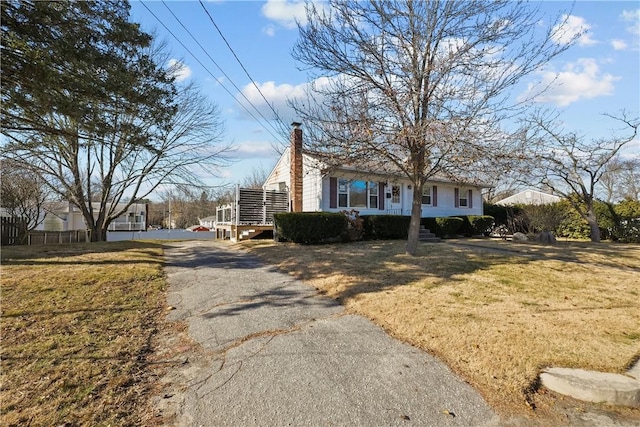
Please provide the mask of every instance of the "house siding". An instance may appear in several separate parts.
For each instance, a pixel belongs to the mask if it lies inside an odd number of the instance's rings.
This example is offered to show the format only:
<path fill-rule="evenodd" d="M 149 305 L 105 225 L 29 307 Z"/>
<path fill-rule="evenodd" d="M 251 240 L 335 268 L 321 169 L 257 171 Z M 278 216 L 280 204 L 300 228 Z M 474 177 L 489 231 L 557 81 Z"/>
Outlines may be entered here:
<path fill-rule="evenodd" d="M 427 185 L 437 186 L 435 193 L 432 188 L 432 201 L 436 199 L 436 205 L 422 205 L 422 217 L 444 217 L 460 215 L 462 216 L 471 215 L 483 215 L 483 206 L 480 188 L 472 188 L 459 186 L 454 184 L 450 184 L 438 182 L 439 183 L 428 183 Z M 458 206 L 456 195 L 466 194 L 468 198 L 469 191 L 471 191 L 471 199 L 468 200 L 468 206 L 464 207 Z"/>
<path fill-rule="evenodd" d="M 483 215 L 483 206 L 480 189 L 478 188 L 461 187 L 457 185 L 438 182 L 426 183 L 432 187 L 432 205 L 422 205 L 422 217 L 443 217 L 461 215 Z M 322 197 L 320 205 L 322 211 L 333 212 L 339 212 L 349 208 L 331 206 L 331 178 L 338 178 L 337 174 L 333 174 L 337 176 L 327 176 L 322 179 Z M 403 215 L 410 215 L 411 211 L 413 190 L 409 188 L 410 184 L 396 180 L 395 184 L 401 186 L 401 207 Z M 385 195 L 384 199 L 379 198 L 378 208 L 372 209 L 358 208 L 360 215 L 380 215 L 389 213 L 389 200 Z M 468 207 L 456 207 L 455 188 L 459 188 L 459 194 L 468 195 L 470 190 L 472 198 L 468 202 Z M 366 180 L 361 176 L 356 176 L 342 173 L 339 178 Z M 390 192 L 391 183 L 385 186 L 384 193 Z M 384 200 L 384 209 L 380 209 L 380 200 Z M 371 178 L 369 180 L 380 184 L 378 179 Z M 435 192 L 432 186 L 436 186 Z"/>
<path fill-rule="evenodd" d="M 270 175 L 268 177 L 263 186 L 264 189 L 268 190 L 281 191 L 280 183 L 284 183 L 288 191 L 290 187 L 290 167 L 289 169 L 290 150 L 291 149 L 287 148 L 280 158 Z"/>
<path fill-rule="evenodd" d="M 378 207 L 371 209 L 358 208 L 360 215 L 380 215 L 390 213 L 393 208 L 400 209 L 403 215 L 410 215 L 411 211 L 413 190 L 409 188 L 411 184 L 408 180 L 395 177 L 390 179 L 377 175 L 369 176 L 353 172 L 343 171 L 336 171 L 327 175 L 322 175 L 321 169 L 312 157 L 303 155 L 303 212 L 310 212 L 322 211 L 329 212 L 339 212 L 351 208 L 337 207 L 337 193 L 333 195 L 335 204 L 331 204 L 331 182 L 333 177 L 335 187 L 338 178 L 343 178 L 355 180 L 365 180 L 378 183 L 379 187 Z M 422 217 L 443 217 L 461 215 L 483 215 L 483 204 L 480 188 L 476 187 L 438 181 L 425 184 L 432 187 L 432 205 L 422 205 Z M 267 179 L 263 187 L 268 190 L 281 190 L 281 184 L 290 189 L 289 148 L 287 148 Z M 391 190 L 392 183 L 400 186 L 401 194 L 401 206 L 392 207 L 390 198 L 385 197 Z M 468 200 L 468 206 L 462 207 L 456 207 L 455 188 L 461 194 L 468 195 L 471 189 L 471 196 Z"/>
<path fill-rule="evenodd" d="M 308 167 L 308 164 L 305 164 L 303 175 L 303 195 L 302 199 L 303 205 L 303 212 L 314 212 L 321 211 L 322 191 L 322 186 L 323 180 L 320 171 L 316 169 Z"/>

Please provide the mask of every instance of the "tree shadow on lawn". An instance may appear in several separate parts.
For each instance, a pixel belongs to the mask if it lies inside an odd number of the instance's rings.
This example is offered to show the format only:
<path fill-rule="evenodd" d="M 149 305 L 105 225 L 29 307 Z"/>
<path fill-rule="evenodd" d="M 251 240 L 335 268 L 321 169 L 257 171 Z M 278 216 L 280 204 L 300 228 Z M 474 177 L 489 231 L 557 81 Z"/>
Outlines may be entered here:
<path fill-rule="evenodd" d="M 1 265 L 32 265 L 36 266 L 57 265 L 80 265 L 85 264 L 90 265 L 113 264 L 162 263 L 162 258 L 158 256 L 157 250 L 165 247 L 162 243 L 146 241 L 121 241 L 119 242 L 101 242 L 28 246 L 10 246 L 2 248 L 1 257 Z M 131 251 L 137 255 L 135 259 L 122 259 L 120 253 L 124 251 Z M 99 254 L 101 259 L 82 259 L 83 256 L 90 256 L 94 254 Z M 112 259 L 108 254 L 114 254 Z"/>
<path fill-rule="evenodd" d="M 581 264 L 591 264 L 619 269 L 640 269 L 640 245 L 622 244 L 611 242 L 594 243 L 590 242 L 566 242 L 560 241 L 552 245 L 533 242 L 517 242 L 474 239 L 470 240 L 453 240 L 447 243 L 474 248 L 480 251 L 496 251 L 522 257 L 553 260 Z"/>
<path fill-rule="evenodd" d="M 422 287 L 429 288 L 464 281 L 464 276 L 488 268 L 497 262 L 528 263 L 530 259 L 495 253 L 480 253 L 472 248 L 450 246 L 437 243 L 420 245 L 416 256 L 405 255 L 405 241 L 371 241 L 311 246 L 304 246 L 293 244 L 279 244 L 275 246 L 263 246 L 257 245 L 248 249 L 264 261 L 275 265 L 278 270 L 285 272 L 300 280 L 327 280 L 335 282 L 329 285 L 330 291 L 320 290 L 339 301 L 352 298 L 360 294 L 375 293 L 406 285 L 419 283 Z"/>

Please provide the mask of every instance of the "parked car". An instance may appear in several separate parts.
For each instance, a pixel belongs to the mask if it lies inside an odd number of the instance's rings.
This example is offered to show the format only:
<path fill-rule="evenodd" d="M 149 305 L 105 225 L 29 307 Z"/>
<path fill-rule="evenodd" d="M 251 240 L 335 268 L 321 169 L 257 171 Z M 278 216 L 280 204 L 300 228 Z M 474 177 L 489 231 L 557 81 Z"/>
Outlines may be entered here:
<path fill-rule="evenodd" d="M 196 232 L 205 231 L 209 231 L 211 230 L 207 227 L 200 225 L 196 225 L 189 227 L 185 230 L 187 231 Z"/>

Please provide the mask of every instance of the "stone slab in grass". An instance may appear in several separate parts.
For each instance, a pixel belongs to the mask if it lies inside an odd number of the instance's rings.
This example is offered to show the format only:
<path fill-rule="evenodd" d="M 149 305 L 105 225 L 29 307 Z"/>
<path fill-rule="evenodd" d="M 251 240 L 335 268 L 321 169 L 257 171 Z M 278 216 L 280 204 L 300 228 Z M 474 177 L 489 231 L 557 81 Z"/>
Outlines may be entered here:
<path fill-rule="evenodd" d="M 558 393 L 570 396 L 583 401 L 606 403 L 614 405 L 632 407 L 640 407 L 640 381 L 625 375 L 566 368 L 548 368 L 539 376 L 543 386 Z"/>

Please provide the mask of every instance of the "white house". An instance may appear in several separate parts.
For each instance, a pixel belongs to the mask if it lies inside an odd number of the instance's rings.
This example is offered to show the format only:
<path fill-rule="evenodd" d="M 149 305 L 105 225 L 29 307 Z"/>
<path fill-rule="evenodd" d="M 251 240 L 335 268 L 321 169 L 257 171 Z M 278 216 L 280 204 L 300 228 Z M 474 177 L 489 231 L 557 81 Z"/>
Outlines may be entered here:
<path fill-rule="evenodd" d="M 44 219 L 36 229 L 42 231 L 57 231 L 86 230 L 87 226 L 80 209 L 72 203 L 67 201 L 62 201 L 58 202 L 49 202 L 44 205 Z M 127 212 L 114 220 L 109 226 L 108 231 L 146 231 L 147 227 L 147 205 L 142 203 L 135 203 L 128 208 Z M 99 208 L 99 203 L 95 202 L 93 204 L 95 218 Z M 118 208 L 125 205 L 117 205 Z"/>
<path fill-rule="evenodd" d="M 291 200 L 291 210 L 303 212 L 337 212 L 354 209 L 362 215 L 376 215 L 385 214 L 410 215 L 413 196 L 412 183 L 408 178 L 400 175 L 381 174 L 351 167 L 327 168 L 315 157 L 302 151 L 302 131 L 295 122 L 291 138 L 291 146 L 285 150 L 263 185 L 264 190 L 289 191 Z M 487 186 L 469 183 L 456 183 L 445 180 L 432 179 L 425 186 L 422 198 L 422 217 L 443 217 L 461 215 L 483 215 L 481 189 Z"/>
<path fill-rule="evenodd" d="M 554 195 L 531 189 L 527 189 L 516 194 L 496 202 L 497 205 L 509 206 L 510 205 L 540 205 L 558 203 L 561 199 L 561 197 Z"/>

